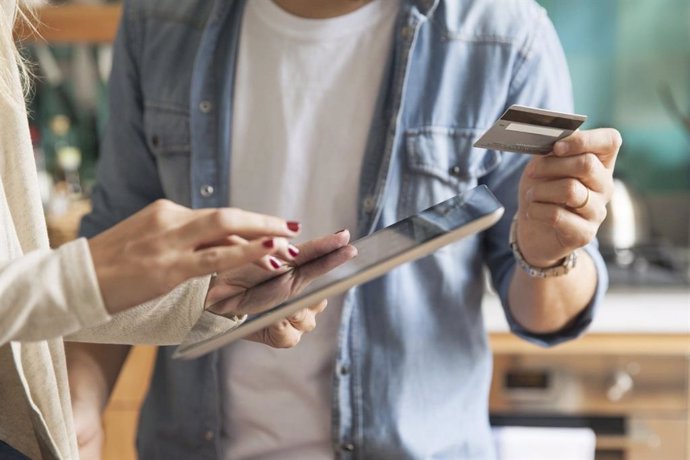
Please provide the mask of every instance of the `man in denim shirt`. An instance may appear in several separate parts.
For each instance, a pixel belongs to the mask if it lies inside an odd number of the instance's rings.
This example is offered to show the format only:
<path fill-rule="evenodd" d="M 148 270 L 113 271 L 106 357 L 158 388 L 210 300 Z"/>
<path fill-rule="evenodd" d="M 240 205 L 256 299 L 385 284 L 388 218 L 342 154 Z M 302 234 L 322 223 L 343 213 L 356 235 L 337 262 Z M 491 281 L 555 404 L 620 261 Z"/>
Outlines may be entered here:
<path fill-rule="evenodd" d="M 491 357 L 480 309 L 484 288 L 482 266 L 487 266 L 513 332 L 545 347 L 576 337 L 586 329 L 607 286 L 606 272 L 593 240 L 611 193 L 613 168 L 620 143 L 618 132 L 604 129 L 578 133 L 556 147 L 553 155 L 531 159 L 527 156 L 472 148 L 473 141 L 512 103 L 565 111 L 572 110 L 570 82 L 563 54 L 554 31 L 543 10 L 530 0 L 408 0 L 398 3 L 386 60 L 368 64 L 383 67 L 358 166 L 357 187 L 318 197 L 347 195 L 356 206 L 354 237 L 362 236 L 478 184 L 487 184 L 507 210 L 502 220 L 490 229 L 349 292 L 340 303 L 326 379 L 319 373 L 317 381 L 327 392 L 316 395 L 314 407 L 303 408 L 312 388 L 276 399 L 272 393 L 306 372 L 300 367 L 282 369 L 280 350 L 274 362 L 254 361 L 220 351 L 191 362 L 172 361 L 172 349 L 160 348 L 151 389 L 142 413 L 137 444 L 143 459 L 232 458 L 333 458 L 383 459 L 420 458 L 487 459 L 494 458 L 487 413 Z M 236 91 L 248 85 L 241 53 L 249 8 L 246 1 L 189 2 L 133 0 L 126 3 L 115 51 L 111 90 L 111 120 L 103 149 L 92 213 L 83 222 L 82 233 L 89 236 L 101 231 L 162 196 L 198 208 L 236 204 L 232 180 L 265 180 L 263 169 L 233 171 L 239 128 L 259 131 L 265 119 L 236 120 L 238 105 L 251 112 Z M 367 1 L 314 1 L 311 8 L 301 1 L 275 0 L 277 5 L 296 16 L 312 18 L 303 24 L 306 29 L 324 19 L 355 14 Z M 247 381 L 256 391 L 255 399 L 226 401 L 237 377 L 259 375 L 262 366 L 290 377 Z M 91 348 L 107 377 L 116 374 L 124 356 L 122 348 Z M 104 396 L 74 393 L 77 427 L 85 424 Z M 516 216 L 516 252 L 509 245 L 512 216 Z M 359 120 L 354 115 L 341 131 L 357 131 Z M 309 422 L 323 412 L 325 416 L 319 433 Z M 291 352 L 310 353 L 307 342 Z M 325 220 L 325 228 L 335 229 L 336 221 Z M 517 268 L 516 257 L 531 271 Z"/>

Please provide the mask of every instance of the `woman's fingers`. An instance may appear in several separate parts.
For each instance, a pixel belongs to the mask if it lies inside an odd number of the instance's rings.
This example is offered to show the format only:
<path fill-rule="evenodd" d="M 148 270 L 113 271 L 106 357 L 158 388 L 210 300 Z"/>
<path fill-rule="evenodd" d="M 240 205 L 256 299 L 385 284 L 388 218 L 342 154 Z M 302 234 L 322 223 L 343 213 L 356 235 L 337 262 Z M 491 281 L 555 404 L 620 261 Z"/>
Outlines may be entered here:
<path fill-rule="evenodd" d="M 327 299 L 325 299 L 320 302 L 319 303 L 308 308 L 317 314 L 322 313 L 326 308 L 328 303 Z"/>
<path fill-rule="evenodd" d="M 310 332 L 315 329 L 316 325 L 316 317 L 317 313 L 309 308 L 304 308 L 293 315 L 287 318 L 291 326 L 299 332 L 302 333 Z"/>
<path fill-rule="evenodd" d="M 179 263 L 181 269 L 187 272 L 188 277 L 199 276 L 211 273 L 233 269 L 241 265 L 257 261 L 263 257 L 269 256 L 277 251 L 279 246 L 287 246 L 287 239 L 276 237 L 267 238 L 254 240 L 245 244 L 240 244 L 232 246 L 219 246 L 196 251 L 183 255 Z"/>
<path fill-rule="evenodd" d="M 350 239 L 350 234 L 348 230 L 342 230 L 338 232 L 314 239 L 300 245 L 298 249 L 299 253 L 295 259 L 296 263 L 300 265 L 334 251 L 347 245 Z"/>
<path fill-rule="evenodd" d="M 277 323 L 247 337 L 246 340 L 258 342 L 268 345 L 275 348 L 290 348 L 296 346 L 300 341 L 303 335 L 314 330 L 317 324 L 316 316 L 320 313 L 324 311 L 327 305 L 327 301 L 323 300 L 314 306 L 302 309 L 293 315 L 280 321 Z"/>
<path fill-rule="evenodd" d="M 255 261 L 254 264 L 265 270 L 272 272 L 279 269 L 284 266 L 287 261 L 288 265 L 300 252 L 298 248 L 281 238 L 274 240 L 276 248 L 272 255 L 266 255 Z M 205 249 L 216 246 L 231 246 L 248 244 L 249 241 L 237 235 L 230 236 L 207 244 L 197 249 Z"/>
<path fill-rule="evenodd" d="M 287 242 L 284 238 L 274 238 L 273 240 L 275 245 L 272 252 L 255 261 L 255 264 L 264 269 L 273 272 L 287 268 L 286 261 L 291 261 L 294 257 L 290 254 L 289 249 L 294 247 Z"/>
<path fill-rule="evenodd" d="M 184 224 L 170 234 L 171 240 L 176 242 L 179 247 L 188 247 L 197 248 L 210 242 L 220 240 L 230 235 L 237 235 L 247 239 L 251 239 L 267 235 L 271 235 L 291 238 L 299 234 L 300 226 L 298 222 L 288 222 L 280 218 L 249 212 L 234 208 L 225 208 L 205 211 L 195 211 L 200 216 Z"/>

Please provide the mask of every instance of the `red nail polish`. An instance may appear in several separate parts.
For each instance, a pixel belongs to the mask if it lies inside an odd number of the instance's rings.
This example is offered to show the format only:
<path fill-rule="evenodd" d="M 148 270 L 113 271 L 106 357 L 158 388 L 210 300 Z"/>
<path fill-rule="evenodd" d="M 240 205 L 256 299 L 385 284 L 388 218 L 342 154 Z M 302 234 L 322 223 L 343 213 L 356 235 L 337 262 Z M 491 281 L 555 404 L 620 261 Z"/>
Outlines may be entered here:
<path fill-rule="evenodd" d="M 297 257 L 299 254 L 299 250 L 296 248 L 292 247 L 288 247 L 288 253 L 293 257 Z"/>
<path fill-rule="evenodd" d="M 269 258 L 271 266 L 275 269 L 279 269 L 281 265 L 275 258 Z"/>
<path fill-rule="evenodd" d="M 270 249 L 274 248 L 275 243 L 273 238 L 272 238 L 262 242 L 262 246 L 265 248 Z"/>
<path fill-rule="evenodd" d="M 295 221 L 289 221 L 288 223 L 287 221 L 287 226 L 290 231 L 297 232 L 300 230 L 300 223 Z"/>

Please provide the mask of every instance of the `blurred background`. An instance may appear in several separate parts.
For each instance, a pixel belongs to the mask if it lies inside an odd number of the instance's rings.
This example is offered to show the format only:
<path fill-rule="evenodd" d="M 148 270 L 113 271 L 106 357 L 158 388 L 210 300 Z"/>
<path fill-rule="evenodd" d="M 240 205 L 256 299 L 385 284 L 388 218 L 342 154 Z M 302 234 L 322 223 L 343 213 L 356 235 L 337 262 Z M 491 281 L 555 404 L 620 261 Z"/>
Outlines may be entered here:
<path fill-rule="evenodd" d="M 586 127 L 613 126 L 621 131 L 624 141 L 616 171 L 616 190 L 599 237 L 611 276 L 611 289 L 589 335 L 575 342 L 545 352 L 510 336 L 496 299 L 488 295 L 484 310 L 496 361 L 491 396 L 491 412 L 502 460 L 562 458 L 569 442 L 573 459 L 602 460 L 690 460 L 690 384 L 690 102 L 690 0 L 538 0 L 554 22 L 564 48 L 572 76 L 576 111 L 589 116 Z M 52 244 L 56 245 L 74 237 L 80 216 L 87 211 L 108 103 L 106 90 L 111 58 L 111 46 L 120 12 L 118 2 L 56 2 L 40 11 L 42 42 L 28 36 L 23 51 L 35 64 L 35 88 L 30 101 L 30 124 Z M 147 384 L 153 348 L 136 348 L 119 382 L 105 418 L 107 432 L 105 458 L 134 459 L 133 441 L 139 405 Z M 543 445 L 542 457 L 534 446 Z M 561 455 L 548 454 L 555 447 Z"/>
<path fill-rule="evenodd" d="M 538 0 L 547 10 L 555 25 L 566 53 L 572 76 L 576 110 L 589 116 L 586 127 L 613 126 L 622 132 L 624 142 L 616 169 L 619 193 L 614 197 L 614 214 L 626 207 L 634 207 L 634 215 L 624 221 L 610 222 L 617 228 L 604 227 L 601 237 L 605 249 L 617 249 L 619 253 L 608 259 L 624 265 L 652 263 L 673 263 L 674 253 L 689 245 L 688 216 L 690 212 L 690 3 L 686 0 L 581 0 L 577 2 L 566 2 L 555 0 Z M 620 254 L 621 246 L 634 246 L 634 254 Z M 634 227 L 636 235 L 626 234 L 625 227 Z M 682 265 L 684 258 L 679 256 L 675 263 Z"/>

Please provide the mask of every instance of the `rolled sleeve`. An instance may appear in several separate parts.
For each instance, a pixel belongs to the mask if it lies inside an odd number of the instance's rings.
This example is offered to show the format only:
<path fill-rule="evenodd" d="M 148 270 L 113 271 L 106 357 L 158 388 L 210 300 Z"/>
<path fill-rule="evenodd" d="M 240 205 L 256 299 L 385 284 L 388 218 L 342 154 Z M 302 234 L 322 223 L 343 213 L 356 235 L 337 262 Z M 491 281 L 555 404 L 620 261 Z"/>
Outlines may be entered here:
<path fill-rule="evenodd" d="M 509 244 L 509 233 L 511 221 L 517 211 L 519 182 L 525 167 L 530 158 L 529 155 L 501 152 L 501 165 L 482 180 L 492 191 L 507 210 L 501 220 L 484 234 L 485 261 L 490 271 L 494 288 L 501 299 L 507 321 L 513 333 L 531 342 L 544 346 L 551 346 L 574 338 L 582 334 L 591 323 L 608 286 L 608 276 L 604 262 L 598 250 L 596 240 L 582 249 L 593 259 L 597 273 L 597 285 L 596 292 L 588 306 L 564 328 L 552 334 L 535 334 L 520 326 L 509 311 L 508 291 L 516 263 Z M 518 104 L 568 112 L 573 110 L 572 91 L 566 60 L 556 33 L 546 14 L 542 10 L 521 47 L 520 58 L 514 65 L 512 81 L 506 105 Z"/>
<path fill-rule="evenodd" d="M 498 291 L 508 324 L 512 333 L 534 344 L 545 347 L 555 346 L 566 341 L 574 339 L 583 334 L 593 321 L 596 312 L 600 305 L 608 287 L 608 275 L 604 261 L 599 252 L 597 243 L 594 242 L 582 249 L 585 254 L 580 253 L 580 257 L 586 254 L 590 256 L 595 265 L 597 276 L 597 283 L 595 292 L 589 304 L 571 321 L 557 332 L 545 334 L 540 334 L 532 332 L 520 325 L 511 314 L 508 298 L 508 294 L 513 272 L 518 266 L 514 263 L 502 281 Z"/>
<path fill-rule="evenodd" d="M 51 339 L 108 321 L 110 317 L 106 309 L 101 294 L 87 241 L 83 238 L 68 243 L 55 250 L 38 250 L 31 252 L 0 267 L 0 344 L 10 341 L 30 342 Z"/>
<path fill-rule="evenodd" d="M 204 306 L 210 280 L 210 276 L 192 279 L 180 285 L 168 294 L 115 315 L 107 322 L 91 328 L 85 329 L 67 337 L 66 340 L 76 342 L 86 342 L 110 344 L 131 344 L 176 345 L 182 342 L 189 344 L 198 342 L 235 328 L 241 321 L 214 314 L 205 310 Z"/>

